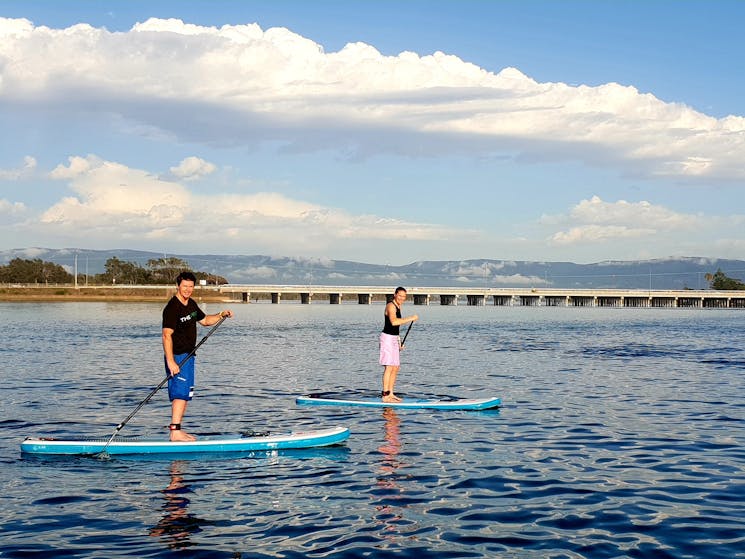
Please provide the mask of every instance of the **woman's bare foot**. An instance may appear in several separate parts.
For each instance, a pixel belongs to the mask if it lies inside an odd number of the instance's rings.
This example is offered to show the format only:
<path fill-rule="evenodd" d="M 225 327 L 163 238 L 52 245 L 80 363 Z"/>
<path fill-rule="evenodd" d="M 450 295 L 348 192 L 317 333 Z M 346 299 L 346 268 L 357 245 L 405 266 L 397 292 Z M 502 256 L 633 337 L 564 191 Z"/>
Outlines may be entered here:
<path fill-rule="evenodd" d="M 185 432 L 179 429 L 180 430 L 172 430 L 170 433 L 170 442 L 191 442 L 196 440 L 196 437 Z"/>
<path fill-rule="evenodd" d="M 393 394 L 388 394 L 382 397 L 382 401 L 385 403 L 397 403 L 402 401 L 402 399 L 398 397 Z"/>

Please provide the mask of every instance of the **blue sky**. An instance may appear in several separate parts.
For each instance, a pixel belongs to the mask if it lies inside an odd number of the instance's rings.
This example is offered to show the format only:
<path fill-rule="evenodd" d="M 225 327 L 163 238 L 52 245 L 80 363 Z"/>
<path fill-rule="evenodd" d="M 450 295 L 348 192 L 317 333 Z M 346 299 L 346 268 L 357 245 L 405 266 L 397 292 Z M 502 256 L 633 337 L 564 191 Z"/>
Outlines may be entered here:
<path fill-rule="evenodd" d="M 0 1 L 0 250 L 26 247 L 129 248 L 169 253 L 262 254 L 394 264 L 426 260 L 491 259 L 590 262 L 691 256 L 745 259 L 745 79 L 742 74 L 744 2 L 734 1 L 259 1 Z"/>

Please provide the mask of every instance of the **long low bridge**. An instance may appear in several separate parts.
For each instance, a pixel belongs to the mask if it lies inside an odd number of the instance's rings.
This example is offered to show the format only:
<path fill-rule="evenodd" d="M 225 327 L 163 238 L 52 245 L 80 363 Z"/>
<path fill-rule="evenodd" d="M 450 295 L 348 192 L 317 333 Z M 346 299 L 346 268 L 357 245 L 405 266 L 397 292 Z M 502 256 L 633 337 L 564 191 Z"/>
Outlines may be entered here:
<path fill-rule="evenodd" d="M 521 288 L 484 287 L 480 288 L 445 287 L 411 287 L 406 290 L 413 305 L 426 305 L 435 304 L 452 306 L 462 304 L 470 306 L 486 306 L 607 307 L 703 308 L 745 308 L 745 291 L 685 290 L 573 289 Z M 383 303 L 391 299 L 393 289 L 389 287 L 362 286 L 254 285 L 227 284 L 219 287 L 220 292 L 237 301 L 248 302 L 252 299 L 270 299 L 272 303 L 279 304 L 283 298 L 305 304 L 324 299 L 331 304 L 354 302 L 360 304 Z"/>

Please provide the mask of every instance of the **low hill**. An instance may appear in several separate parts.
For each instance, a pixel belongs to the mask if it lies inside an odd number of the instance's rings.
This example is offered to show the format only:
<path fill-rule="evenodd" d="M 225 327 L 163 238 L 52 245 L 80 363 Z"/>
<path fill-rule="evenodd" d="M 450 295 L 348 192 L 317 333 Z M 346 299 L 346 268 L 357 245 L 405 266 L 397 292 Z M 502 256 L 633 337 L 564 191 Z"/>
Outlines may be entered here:
<path fill-rule="evenodd" d="M 745 279 L 745 261 L 698 257 L 677 257 L 640 261 L 610 261 L 587 264 L 480 259 L 456 261 L 419 261 L 404 265 L 394 266 L 331 259 L 276 257 L 261 255 L 211 255 L 167 254 L 188 262 L 193 269 L 225 277 L 233 284 L 336 285 L 344 286 L 369 285 L 419 287 L 423 286 L 524 287 L 650 289 L 705 289 L 710 287 L 704 276 L 720 270 L 730 277 Z M 14 258 L 39 259 L 61 265 L 72 273 L 77 269 L 80 275 L 102 273 L 107 260 L 113 257 L 143 265 L 149 260 L 165 257 L 162 253 L 122 249 L 108 250 L 27 248 L 0 251 L 0 264 L 6 264 Z"/>

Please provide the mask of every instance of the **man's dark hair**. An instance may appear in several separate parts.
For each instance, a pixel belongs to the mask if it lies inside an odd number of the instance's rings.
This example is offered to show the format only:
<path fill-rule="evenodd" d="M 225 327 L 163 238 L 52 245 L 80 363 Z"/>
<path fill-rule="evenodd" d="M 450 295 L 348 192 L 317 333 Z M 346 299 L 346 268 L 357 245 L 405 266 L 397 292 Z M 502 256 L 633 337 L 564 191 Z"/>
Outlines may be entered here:
<path fill-rule="evenodd" d="M 400 286 L 396 288 L 394 294 L 396 294 L 401 291 L 406 292 L 408 291 L 403 287 L 400 287 Z"/>
<path fill-rule="evenodd" d="M 176 281 L 176 285 L 180 285 L 183 280 L 191 281 L 195 283 L 196 285 L 196 279 L 195 275 L 191 272 L 187 271 L 183 272 L 182 272 L 177 276 Z"/>

